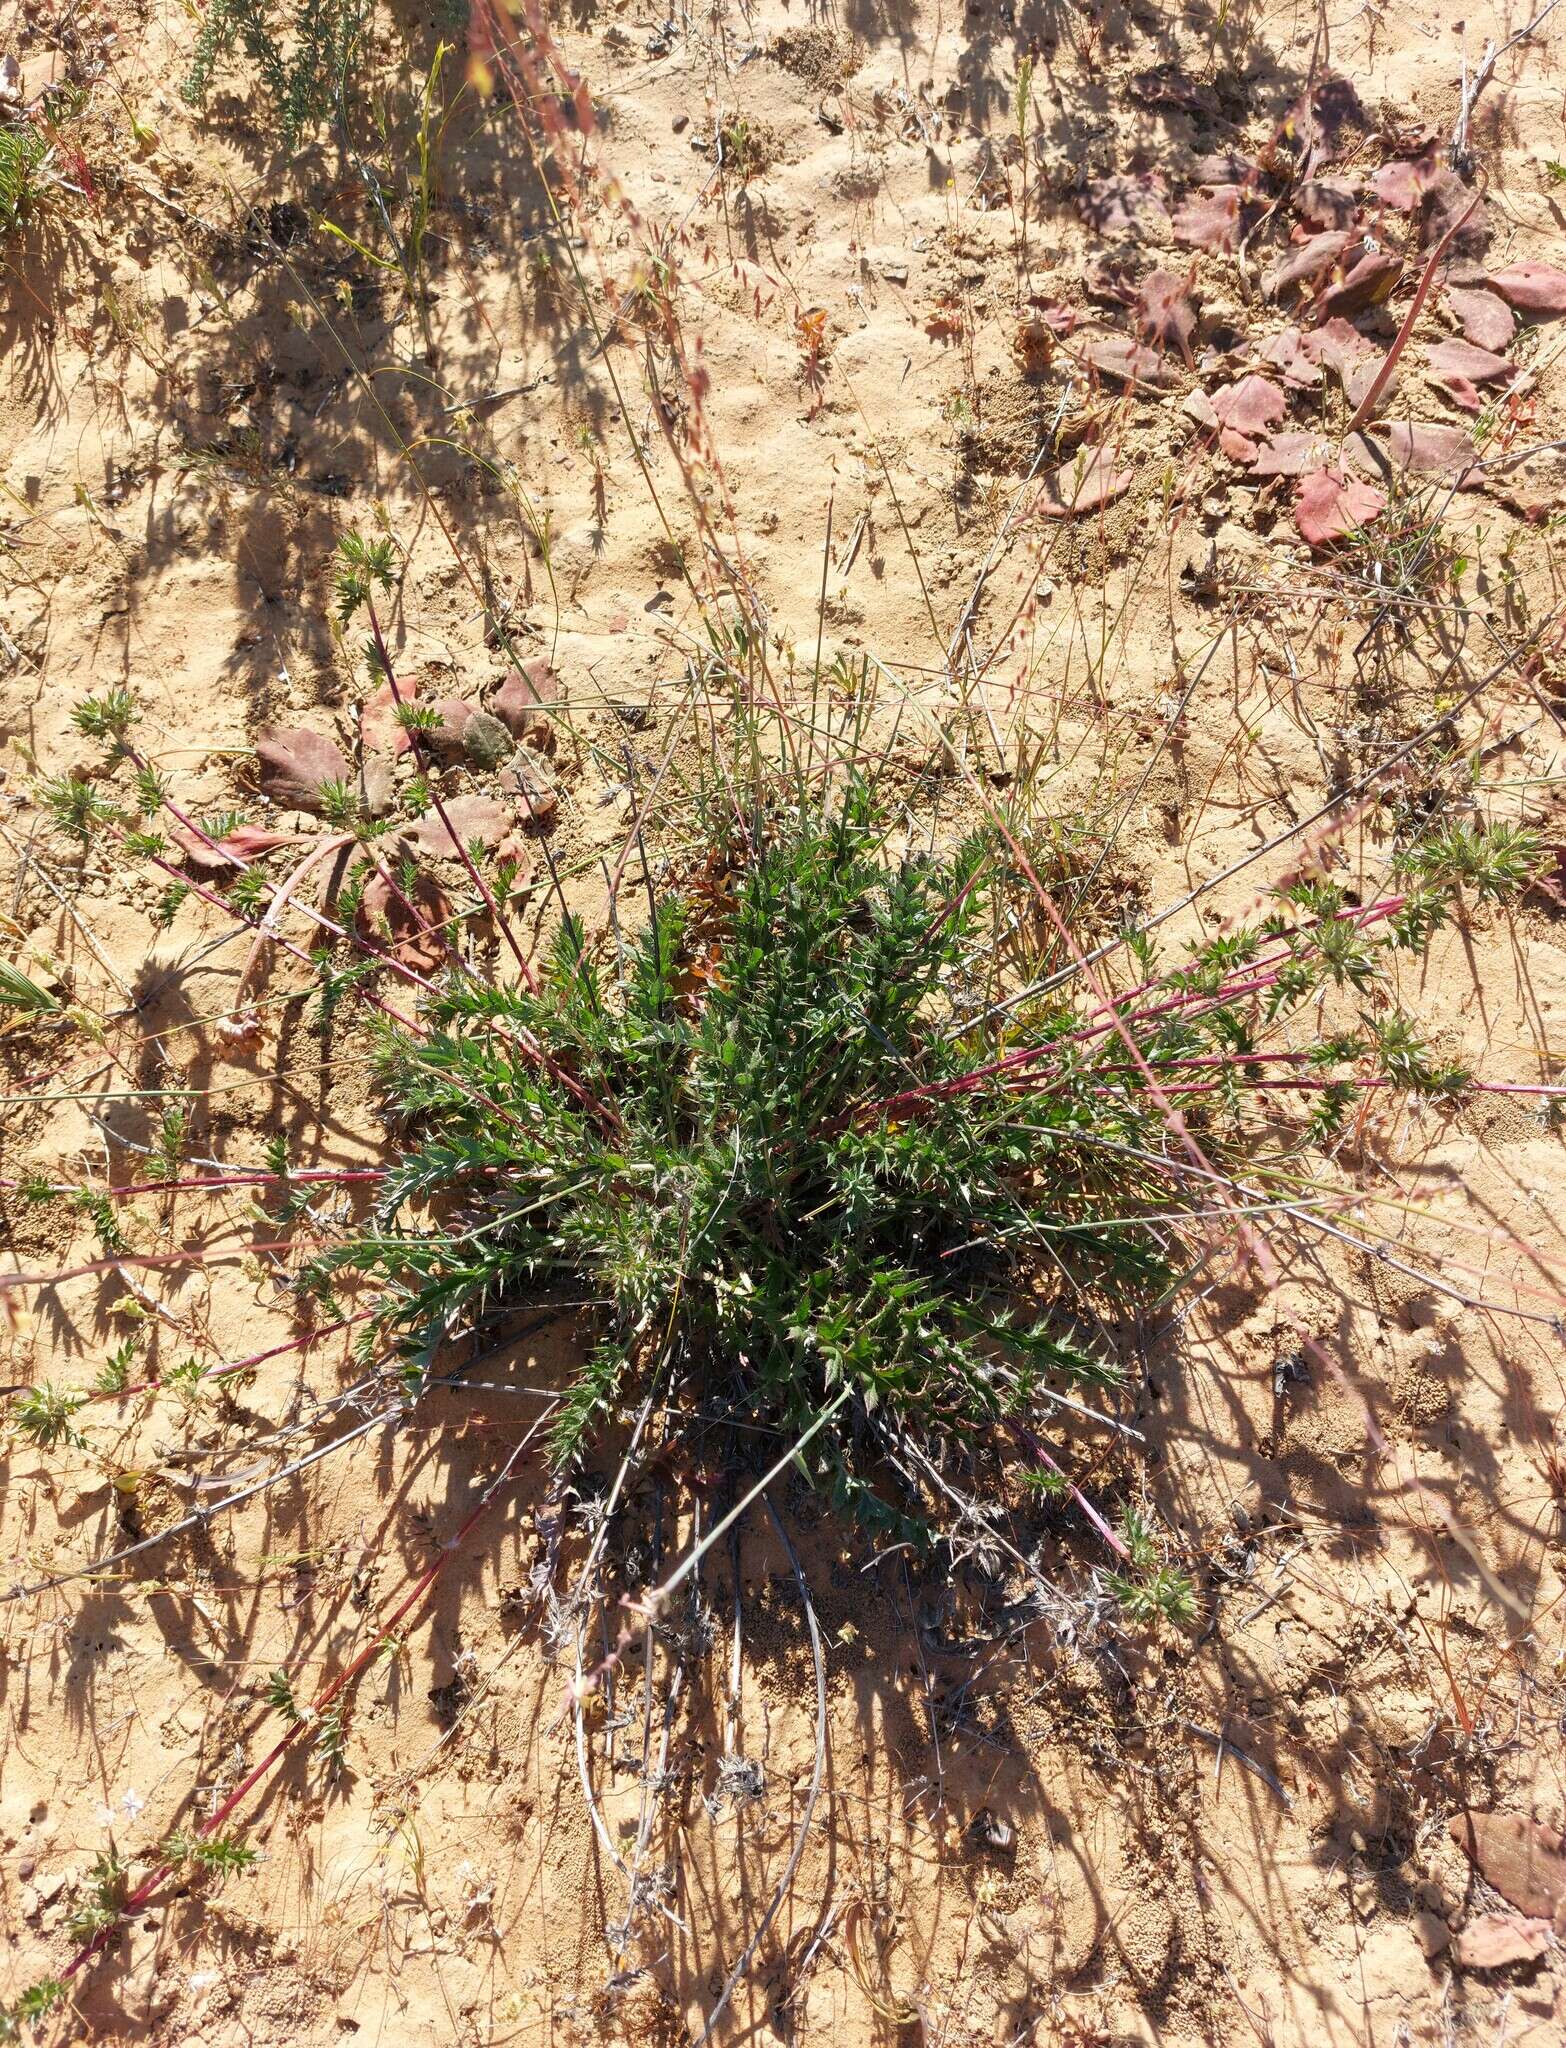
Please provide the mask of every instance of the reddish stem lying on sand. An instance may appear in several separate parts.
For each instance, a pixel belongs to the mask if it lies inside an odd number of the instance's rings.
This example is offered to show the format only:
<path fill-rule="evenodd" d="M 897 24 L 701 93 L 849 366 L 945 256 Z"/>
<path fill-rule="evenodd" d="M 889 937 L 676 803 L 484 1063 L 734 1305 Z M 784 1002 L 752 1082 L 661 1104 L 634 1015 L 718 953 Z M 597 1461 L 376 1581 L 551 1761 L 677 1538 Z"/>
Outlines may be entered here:
<path fill-rule="evenodd" d="M 1371 415 L 1410 337 L 1432 285 L 1438 267 L 1447 249 L 1482 201 L 1483 193 L 1475 193 L 1464 211 L 1448 228 L 1432 251 L 1401 326 L 1373 380 L 1358 404 L 1344 431 L 1345 441 Z"/>
<path fill-rule="evenodd" d="M 308 1712 L 293 1724 L 195 1832 L 198 1839 L 208 1840 L 216 1836 L 247 1794 L 267 1776 L 303 1731 L 316 1723 L 335 1698 L 364 1670 L 377 1651 L 424 1596 L 461 1547 L 514 1472 L 525 1451 L 557 1404 L 553 1402 L 530 1428 L 438 1558 L 416 1580 L 396 1608 L 344 1670 L 317 1695 Z M 125 1919 L 141 1909 L 178 1866 L 162 1861 L 126 1898 L 118 1918 L 80 1948 L 61 1972 L 61 1982 L 71 1980 L 112 1938 Z"/>

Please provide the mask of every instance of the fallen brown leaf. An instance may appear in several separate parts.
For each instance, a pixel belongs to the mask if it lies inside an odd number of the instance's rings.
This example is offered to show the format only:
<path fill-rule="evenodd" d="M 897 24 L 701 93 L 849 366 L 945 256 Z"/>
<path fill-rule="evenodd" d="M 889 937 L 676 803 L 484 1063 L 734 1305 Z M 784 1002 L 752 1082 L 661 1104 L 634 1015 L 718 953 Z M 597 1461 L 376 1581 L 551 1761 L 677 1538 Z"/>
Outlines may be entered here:
<path fill-rule="evenodd" d="M 458 858 L 459 848 L 451 833 L 455 832 L 462 848 L 471 848 L 476 841 L 486 853 L 499 855 L 512 833 L 514 821 L 509 811 L 492 797 L 474 794 L 455 797 L 443 805 L 453 831 L 449 831 L 439 812 L 432 809 L 404 835 L 416 849 L 431 858 Z"/>
<path fill-rule="evenodd" d="M 1509 306 L 1492 292 L 1449 287 L 1446 294 L 1447 302 L 1469 342 L 1486 349 L 1503 350 L 1511 345 L 1516 329 L 1516 319 Z"/>
<path fill-rule="evenodd" d="M 1099 509 L 1124 493 L 1133 481 L 1134 471 L 1130 468 L 1116 469 L 1110 450 L 1101 447 L 1080 453 L 1075 460 L 1046 477 L 1034 503 L 1034 510 L 1043 517 L 1065 517 L 1078 516 Z"/>
<path fill-rule="evenodd" d="M 1183 245 L 1217 251 L 1234 250 L 1245 230 L 1260 213 L 1260 205 L 1240 185 L 1217 185 L 1203 190 L 1187 199 L 1173 217 L 1171 224 L 1175 240 Z"/>
<path fill-rule="evenodd" d="M 1259 452 L 1252 466 L 1252 474 L 1258 478 L 1303 476 L 1321 470 L 1330 459 L 1333 444 L 1323 436 L 1308 432 L 1290 431 L 1273 437 Z"/>
<path fill-rule="evenodd" d="M 1474 1918 L 1456 1935 L 1451 1945 L 1451 1953 L 1458 1966 L 1467 1969 L 1493 1969 L 1520 1962 L 1532 1961 L 1544 1953 L 1550 1942 L 1551 1926 L 1548 1921 L 1515 1913 L 1491 1913 Z"/>
<path fill-rule="evenodd" d="M 322 789 L 329 783 L 347 783 L 350 775 L 349 763 L 334 741 L 307 728 L 275 729 L 261 735 L 256 743 L 261 791 L 281 807 L 319 813 L 322 808 Z"/>
<path fill-rule="evenodd" d="M 1472 470 L 1477 455 L 1469 431 L 1457 425 L 1396 420 L 1379 424 L 1374 442 L 1366 433 L 1354 433 L 1345 443 L 1345 454 L 1363 474 L 1391 480 L 1405 476 L 1427 477 L 1464 486 L 1477 484 L 1481 477 Z"/>
<path fill-rule="evenodd" d="M 1135 388 L 1156 391 L 1178 388 L 1180 380 L 1176 371 L 1160 353 L 1125 336 L 1101 336 L 1085 344 L 1082 351 L 1084 359 L 1103 376 Z"/>
<path fill-rule="evenodd" d="M 365 750 L 397 757 L 408 750 L 411 744 L 410 735 L 397 716 L 397 700 L 389 683 L 383 683 L 364 703 L 361 709 L 361 738 Z M 403 704 L 411 707 L 417 700 L 417 683 L 399 679 L 397 688 Z"/>
<path fill-rule="evenodd" d="M 1347 247 L 1350 239 L 1346 231 L 1333 230 L 1313 235 L 1290 250 L 1263 274 L 1262 285 L 1264 297 L 1275 299 L 1292 286 L 1312 282 L 1332 268 Z"/>
<path fill-rule="evenodd" d="M 387 950 L 401 963 L 423 973 L 438 967 L 448 951 L 438 931 L 451 914 L 451 902 L 432 877 L 421 872 L 414 879 L 411 891 L 404 886 L 401 894 L 394 893 L 387 878 L 377 870 L 368 881 L 360 901 L 357 922 L 362 935 Z"/>
<path fill-rule="evenodd" d="M 1345 316 L 1363 311 L 1388 297 L 1403 272 L 1402 258 L 1385 251 L 1367 251 L 1354 262 L 1339 282 L 1329 287 L 1322 297 L 1322 312 L 1329 318 Z"/>
<path fill-rule="evenodd" d="M 1551 1920 L 1566 1900 L 1566 1856 L 1559 1833 L 1523 1816 L 1498 1813 L 1465 1813 L 1452 1816 L 1448 1826 L 1452 1838 L 1491 1885 L 1526 1915 Z"/>
<path fill-rule="evenodd" d="M 296 841 L 302 835 L 276 831 L 253 825 L 239 825 L 213 843 L 218 850 L 184 827 L 174 826 L 171 836 L 180 847 L 189 866 L 198 872 L 231 875 L 237 872 L 233 860 L 224 858 L 225 853 L 240 861 L 247 862 L 280 845 Z"/>
<path fill-rule="evenodd" d="M 1191 342 L 1196 330 L 1197 316 L 1192 296 L 1196 273 L 1194 265 L 1185 277 L 1159 269 L 1150 273 L 1139 288 L 1134 311 L 1134 324 L 1137 332 L 1148 342 L 1177 349 L 1188 367 L 1192 366 Z"/>

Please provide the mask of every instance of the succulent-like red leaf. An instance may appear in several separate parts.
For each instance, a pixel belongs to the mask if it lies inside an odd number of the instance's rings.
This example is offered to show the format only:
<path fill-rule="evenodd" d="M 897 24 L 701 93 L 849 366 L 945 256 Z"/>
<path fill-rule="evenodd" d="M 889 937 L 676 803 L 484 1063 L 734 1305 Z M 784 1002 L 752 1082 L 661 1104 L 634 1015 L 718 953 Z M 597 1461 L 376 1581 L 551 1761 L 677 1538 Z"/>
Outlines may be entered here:
<path fill-rule="evenodd" d="M 1323 547 L 1340 540 L 1372 521 L 1387 505 L 1386 495 L 1378 488 L 1337 468 L 1324 467 L 1302 476 L 1298 481 L 1294 508 L 1295 524 L 1303 539 L 1312 547 Z"/>
<path fill-rule="evenodd" d="M 1349 242 L 1347 231 L 1332 230 L 1314 235 L 1293 247 L 1264 273 L 1262 282 L 1263 294 L 1270 299 L 1277 298 L 1293 286 L 1311 282 L 1328 272 L 1342 255 Z"/>
<path fill-rule="evenodd" d="M 1191 342 L 1196 330 L 1197 316 L 1191 295 L 1195 279 L 1195 266 L 1185 277 L 1159 269 L 1150 273 L 1138 290 L 1134 314 L 1135 330 L 1148 342 L 1164 347 L 1176 347 L 1189 368 L 1192 364 Z"/>
<path fill-rule="evenodd" d="M 1492 292 L 1449 287 L 1446 294 L 1447 302 L 1469 342 L 1486 349 L 1503 350 L 1511 345 L 1516 329 L 1516 319 L 1509 306 Z"/>
<path fill-rule="evenodd" d="M 1513 307 L 1537 318 L 1550 318 L 1566 314 L 1566 271 L 1538 262 L 1523 262 L 1486 277 L 1485 286 Z"/>

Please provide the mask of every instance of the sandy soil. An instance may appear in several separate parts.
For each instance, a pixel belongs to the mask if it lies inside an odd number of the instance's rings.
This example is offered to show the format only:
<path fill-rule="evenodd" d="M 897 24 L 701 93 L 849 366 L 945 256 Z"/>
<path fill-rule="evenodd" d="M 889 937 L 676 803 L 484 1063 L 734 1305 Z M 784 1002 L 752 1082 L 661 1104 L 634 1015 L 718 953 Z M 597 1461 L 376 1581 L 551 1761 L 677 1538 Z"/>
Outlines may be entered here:
<path fill-rule="evenodd" d="M 884 663 L 878 739 L 920 818 L 956 816 L 970 775 L 1107 830 L 1115 887 L 1145 906 L 1203 893 L 1170 934 L 1216 928 L 1302 859 L 1360 880 L 1380 859 L 1375 815 L 1207 887 L 1504 667 L 1406 771 L 1406 801 L 1470 775 L 1559 837 L 1560 667 L 1503 658 L 1554 616 L 1566 468 L 1558 452 L 1498 464 L 1440 503 L 1449 575 L 1365 644 L 1394 562 L 1309 548 L 1293 493 L 1217 443 L 1211 396 L 1258 369 L 1307 432 L 1337 387 L 1277 336 L 1320 320 L 1262 289 L 1293 222 L 1237 253 L 1178 232 L 1213 155 L 1299 147 L 1301 94 L 1349 79 L 1359 111 L 1309 146 L 1399 249 L 1419 212 L 1364 198 L 1372 178 L 1450 137 L 1465 74 L 1524 17 L 1480 8 L 1090 8 L 856 0 L 814 20 L 777 4 L 684 19 L 585 5 L 555 29 L 591 100 L 555 153 L 590 197 L 568 264 L 506 95 L 463 94 L 443 140 L 423 304 L 314 216 L 375 247 L 364 170 L 323 138 L 283 153 L 235 67 L 200 119 L 178 97 L 194 30 L 186 9 L 133 4 L 5 15 L 24 90 L 79 81 L 77 195 L 7 246 L 1 338 L 5 950 L 106 1025 L 99 1036 L 8 1028 L 3 1174 L 126 1179 L 171 1087 L 199 1098 L 191 1156 L 257 1166 L 280 1130 L 301 1166 L 372 1160 L 382 1139 L 358 1017 L 311 1027 L 298 962 L 274 961 L 259 1033 L 224 1032 L 244 949 L 196 893 L 153 927 L 164 882 L 106 840 L 75 854 L 32 800 L 35 776 L 102 762 L 69 719 L 88 690 L 135 688 L 147 743 L 200 814 L 256 803 L 253 741 L 267 725 L 312 727 L 366 773 L 364 669 L 333 629 L 330 552 L 340 531 L 386 526 L 405 553 L 392 652 L 423 695 L 482 698 L 508 669 L 494 617 L 560 680 L 555 743 L 529 755 L 568 901 L 601 927 L 605 868 L 674 739 L 706 525 L 766 607 L 781 659 Z M 1465 1809 L 1566 1823 L 1560 1137 L 1547 1101 L 1485 1093 L 1450 1113 L 1400 1104 L 1359 1118 L 1339 1159 L 1380 1260 L 1302 1231 L 1271 1291 L 1218 1264 L 1149 1341 L 1131 1422 L 1148 1435 L 1150 1497 L 1201 1566 L 1202 1621 L 1101 1656 L 965 1578 L 927 1578 L 795 1499 L 791 1518 L 822 1630 L 828 1762 L 802 1860 L 720 2032 L 728 2039 L 942 2043 L 1556 2043 L 1566 2038 L 1561 1941 L 1494 1969 L 1463 1962 L 1462 1929 L 1510 1909 L 1449 1831 Z M 263 1861 L 217 1888 L 170 1886 L 79 1979 L 58 2035 L 185 2044 L 690 2041 L 782 1875 L 812 1790 L 817 1684 L 790 1558 L 760 1516 L 704 1576 L 650 1846 L 637 1847 L 656 1727 L 631 1669 L 583 1722 L 590 1818 L 561 1656 L 534 1595 L 556 1559 L 558 1510 L 535 1463 L 448 1547 L 576 1341 L 558 1327 L 494 1363 L 495 1388 L 434 1393 L 399 1427 L 353 1398 L 352 1330 L 284 1351 L 192 1405 L 167 1388 L 118 1406 L 82 1452 L 5 1442 L 0 1580 L 24 1587 L 175 1524 L 253 1472 L 365 1433 L 235 1512 L 174 1534 L 117 1569 L 0 1608 L 0 1997 L 64 1966 L 71 1908 L 103 1850 L 136 1851 L 234 1788 L 270 1742 L 269 1674 L 334 1675 L 437 1559 L 439 1578 L 353 1691 L 336 1773 L 300 1744 L 236 1819 Z M 268 1230 L 239 1190 L 189 1216 L 155 1193 L 136 1204 L 136 1241 L 222 1251 L 196 1268 L 113 1268 L 22 1293 L 5 1382 L 87 1381 L 128 1335 L 145 1365 L 249 1357 L 297 1337 Z M 1566 957 L 1558 896 L 1539 892 L 1442 935 L 1407 992 L 1448 1050 L 1498 1082 L 1557 1082 Z M 1471 123 L 1488 186 L 1478 270 L 1561 259 L 1565 13 L 1501 60 Z M 1129 331 L 1128 298 L 1151 266 L 1194 281 L 1193 368 L 1163 347 L 1155 386 L 1123 388 L 1090 350 Z M 1508 457 L 1566 436 L 1560 324 L 1540 320 L 1502 351 L 1525 375 L 1483 418 Z M 1438 288 L 1403 355 L 1391 419 L 1473 429 L 1428 362 L 1458 323 Z M 14 1264 L 49 1274 L 100 1256 L 86 1217 L 7 1199 Z M 1117 483 L 1104 504 L 1052 518 L 1032 465 L 1057 418 Z M 404 33 L 427 64 L 435 30 L 382 20 L 364 78 L 407 130 Z M 673 257 L 688 377 L 628 288 L 649 248 Z M 1423 267 L 1417 250 L 1389 301 L 1348 317 L 1383 352 Z M 698 498 L 686 490 L 657 409 L 689 427 L 700 396 Z M 658 1883 L 626 1947 L 627 1858 Z M 724 1755 L 759 1765 L 753 1798 L 722 1797 Z M 553 916 L 535 836 L 527 924 Z M 735 1605 L 746 1641 L 738 1694 L 726 1704 Z M 495 777 L 456 767 L 447 793 L 493 794 Z M 1303 1325 L 1335 1364 L 1300 1362 Z"/>

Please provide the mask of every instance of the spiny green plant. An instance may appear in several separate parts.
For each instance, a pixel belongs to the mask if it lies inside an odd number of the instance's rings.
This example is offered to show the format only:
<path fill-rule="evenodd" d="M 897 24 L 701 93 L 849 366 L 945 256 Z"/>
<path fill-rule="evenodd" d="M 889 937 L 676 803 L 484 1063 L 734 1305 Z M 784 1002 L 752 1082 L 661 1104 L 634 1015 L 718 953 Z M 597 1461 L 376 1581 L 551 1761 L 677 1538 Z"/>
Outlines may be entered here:
<path fill-rule="evenodd" d="M 188 72 L 180 90 L 189 105 L 204 106 L 221 61 L 238 47 L 254 66 L 279 122 L 283 143 L 291 149 L 306 131 L 331 117 L 346 118 L 348 78 L 367 36 L 373 10 L 369 0 L 212 0 L 203 17 Z"/>
<path fill-rule="evenodd" d="M 173 1830 L 161 1843 L 158 1853 L 166 1863 L 174 1866 L 193 1864 L 203 1872 L 222 1877 L 252 1868 L 259 1860 L 257 1851 L 242 1843 L 234 1836 L 204 1836 L 183 1830 Z"/>
<path fill-rule="evenodd" d="M 67 1927 L 73 1939 L 83 1943 L 103 1937 L 119 1923 L 124 1911 L 127 1864 L 114 1850 L 99 1854 L 95 1860 L 87 1888 L 75 1903 L 67 1919 Z"/>
<path fill-rule="evenodd" d="M 1536 841 L 1477 834 L 1458 875 L 1445 834 L 1404 855 L 1405 889 L 1366 911 L 1329 884 L 1300 883 L 1256 927 L 1225 934 L 1116 1005 L 1025 1006 L 999 1028 L 965 1022 L 975 962 L 1027 892 L 1007 835 L 980 831 L 948 855 L 896 860 L 872 791 L 853 777 L 825 799 L 761 809 L 735 823 L 692 888 L 653 904 L 644 930 L 605 975 L 575 918 L 565 916 L 537 991 L 455 971 L 427 1000 L 422 1034 L 389 1034 L 382 1071 L 390 1119 L 408 1138 L 386 1167 L 370 1224 L 319 1255 L 309 1283 L 369 1282 L 376 1302 L 369 1345 L 395 1341 L 415 1393 L 449 1342 L 540 1295 L 584 1309 L 596 1338 L 553 1429 L 558 1464 L 594 1460 L 617 1413 L 657 1403 L 678 1430 L 681 1415 L 726 1416 L 811 1445 L 800 1461 L 843 1507 L 907 1540 L 951 1531 L 927 1474 L 952 1448 L 991 1445 L 1002 1464 L 1045 1465 L 1037 1432 L 1060 1397 L 1113 1387 L 1120 1371 L 1103 1339 L 1115 1314 L 1170 1285 L 1194 1236 L 1224 1217 L 1210 1182 L 1242 1172 L 1266 1180 L 1309 1138 L 1327 1136 L 1367 1085 L 1450 1095 L 1466 1077 L 1432 1060 L 1381 986 L 1390 954 L 1426 943 L 1452 883 L 1496 882 L 1537 860 Z M 1362 1029 L 1298 1053 L 1264 1042 L 1287 1018 L 1337 991 L 1361 1007 Z M 1314 1099 L 1314 1125 L 1282 1135 L 1284 1091 Z M 1202 1169 L 1191 1176 L 1171 1121 L 1175 1104 Z"/>
<path fill-rule="evenodd" d="M 366 952 L 347 921 L 309 951 L 323 1013 L 346 1001 L 377 1030 L 388 1139 L 374 1168 L 319 1175 L 375 1188 L 368 1211 L 314 1218 L 294 1281 L 321 1314 L 362 1321 L 366 1387 L 393 1365 L 396 1400 L 417 1404 L 477 1337 L 505 1338 L 521 1309 L 574 1313 L 588 1337 L 581 1368 L 557 1398 L 550 1434 L 560 1494 L 588 1497 L 607 1468 L 623 1514 L 648 1508 L 648 1474 L 715 1451 L 736 1492 L 768 1461 L 729 1517 L 789 1466 L 872 1532 L 939 1554 L 1000 1543 L 1005 1520 L 1031 1503 L 1070 1545 L 1087 1529 L 1095 1625 L 1187 1627 L 1201 1598 L 1188 1564 L 1140 1510 L 1113 1524 L 1102 1510 L 1131 1491 L 1125 1466 L 1101 1460 L 1091 1500 L 1073 1447 L 1083 1427 L 1116 1429 L 1130 1314 L 1174 1293 L 1190 1268 L 1248 1233 L 1258 1212 L 1299 1216 L 1352 1106 L 1383 1089 L 1445 1105 L 1482 1084 L 1428 1046 L 1393 994 L 1396 956 L 1422 953 L 1460 900 L 1500 901 L 1538 869 L 1537 835 L 1450 810 L 1408 832 L 1368 900 L 1331 881 L 1290 882 L 1258 916 L 1164 963 L 1151 917 L 1110 938 L 1115 974 L 1090 973 L 1041 868 L 1083 924 L 1083 893 L 1020 806 L 933 850 L 910 851 L 907 819 L 842 762 L 819 774 L 765 748 L 752 694 L 734 686 L 735 766 L 698 794 L 697 841 L 661 894 L 651 880 L 639 933 L 622 901 L 599 943 L 564 905 L 540 972 L 521 950 L 473 849 L 461 852 L 482 899 L 467 944 L 417 983 L 411 1018 L 380 1000 L 388 956 Z M 278 1670 L 266 1693 L 283 1733 L 198 1832 L 167 1838 L 132 1892 L 110 1871 L 81 1906 L 79 1969 L 175 1868 L 190 1863 L 297 1735 L 333 1780 L 347 1763 L 349 1687 L 436 1571 L 438 1558 L 380 1634 L 313 1700 Z M 81 706 L 78 727 L 108 744 L 116 792 L 132 777 L 141 818 L 191 822 L 134 743 L 135 703 L 116 693 Z M 128 1394 L 132 1356 L 121 1347 L 90 1393 L 41 1385 L 13 1402 L 12 1425 L 42 1447 L 89 1442 L 88 1401 Z M 342 624 L 367 611 L 380 674 L 391 675 L 374 603 L 396 575 L 389 541 L 345 548 L 336 592 Z M 55 822 L 78 843 L 132 836 L 111 797 L 79 777 Z M 102 1189 L 27 1185 L 87 1217 L 108 1257 L 124 1253 L 129 1215 Z M 256 1180 L 286 1217 L 304 1214 L 314 1181 L 275 1136 Z M 201 891 L 249 925 L 275 896 L 265 861 Z M 752 638 L 734 621 L 712 629 L 699 680 L 718 689 L 750 658 Z M 152 1190 L 180 1185 L 187 1099 L 180 1094 L 150 1149 Z M 577 1635 L 614 1593 L 592 1561 L 554 1622 Z M 152 1380 L 193 1405 L 209 1375 L 195 1357 Z M 720 1521 L 643 1605 L 651 1614 L 725 1524 Z M 519 981 L 485 964 L 483 919 L 500 961 L 509 942 Z M 428 720 L 403 719 L 417 752 Z M 212 1868 L 241 1867 L 214 1845 Z"/>
<path fill-rule="evenodd" d="M 52 147 L 46 134 L 31 120 L 0 124 L 0 244 L 35 219 L 51 183 Z"/>
<path fill-rule="evenodd" d="M 73 1419 L 88 1397 L 79 1390 L 59 1388 L 48 1382 L 23 1391 L 11 1408 L 11 1420 L 16 1429 L 38 1448 L 48 1450 L 62 1443 L 80 1447 L 84 1440 Z"/>

